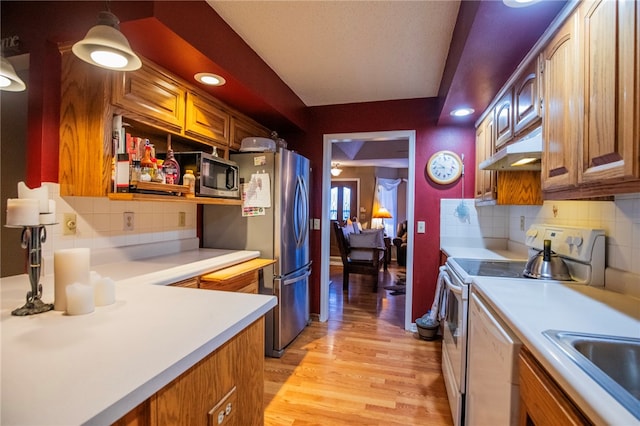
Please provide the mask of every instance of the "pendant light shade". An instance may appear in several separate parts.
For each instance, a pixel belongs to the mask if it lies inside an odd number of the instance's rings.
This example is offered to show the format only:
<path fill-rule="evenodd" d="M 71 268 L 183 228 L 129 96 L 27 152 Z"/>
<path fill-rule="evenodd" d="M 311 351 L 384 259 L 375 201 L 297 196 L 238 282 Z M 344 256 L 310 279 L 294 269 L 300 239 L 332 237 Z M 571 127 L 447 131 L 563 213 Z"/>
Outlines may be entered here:
<path fill-rule="evenodd" d="M 0 61 L 0 90 L 16 92 L 23 91 L 26 89 L 25 83 L 20 79 L 11 63 L 5 58 L 1 56 Z"/>
<path fill-rule="evenodd" d="M 339 163 L 334 163 L 336 164 L 333 164 L 331 169 L 330 171 L 331 175 L 335 177 L 339 176 L 342 172 L 342 169 L 339 169 Z"/>
<path fill-rule="evenodd" d="M 140 59 L 132 50 L 127 39 L 119 30 L 119 20 L 115 15 L 107 11 L 102 11 L 98 17 L 98 23 L 88 31 L 84 39 L 80 40 L 72 46 L 72 50 L 75 55 L 86 62 L 96 66 L 108 69 L 123 71 L 133 71 L 139 69 L 142 64 Z"/>

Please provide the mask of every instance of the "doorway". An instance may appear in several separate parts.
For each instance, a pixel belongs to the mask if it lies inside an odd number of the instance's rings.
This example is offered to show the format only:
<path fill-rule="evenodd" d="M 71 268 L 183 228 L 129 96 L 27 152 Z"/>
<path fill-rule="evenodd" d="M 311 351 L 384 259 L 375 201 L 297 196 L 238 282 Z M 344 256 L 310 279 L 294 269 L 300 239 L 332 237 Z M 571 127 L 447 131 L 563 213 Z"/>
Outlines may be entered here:
<path fill-rule="evenodd" d="M 359 192 L 359 179 L 332 178 L 330 192 L 330 221 L 339 221 L 340 224 L 343 225 L 354 216 L 357 216 L 356 207 L 360 205 Z M 331 239 L 330 252 L 331 256 L 340 256 L 335 235 L 330 232 L 330 241 Z"/>
<path fill-rule="evenodd" d="M 411 330 L 413 275 L 413 233 L 414 211 L 415 165 L 415 146 L 416 134 L 415 130 L 400 130 L 398 131 L 373 132 L 334 134 L 323 135 L 322 211 L 321 222 L 321 258 L 320 271 L 321 275 L 320 302 L 320 321 L 327 321 L 329 314 L 329 292 L 330 274 L 329 270 L 330 256 L 330 236 L 331 232 L 330 211 L 331 201 L 330 197 L 331 187 L 331 156 L 333 143 L 341 143 L 353 140 L 376 142 L 405 139 L 408 143 L 408 169 L 406 211 L 408 236 L 407 243 L 405 317 L 404 324 L 405 330 Z"/>

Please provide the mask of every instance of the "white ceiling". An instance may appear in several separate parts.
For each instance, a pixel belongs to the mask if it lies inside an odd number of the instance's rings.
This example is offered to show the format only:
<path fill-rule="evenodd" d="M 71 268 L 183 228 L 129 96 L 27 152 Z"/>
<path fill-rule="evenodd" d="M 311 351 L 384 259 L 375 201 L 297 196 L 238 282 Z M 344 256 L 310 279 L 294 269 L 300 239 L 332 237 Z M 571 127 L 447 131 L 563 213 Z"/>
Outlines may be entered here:
<path fill-rule="evenodd" d="M 229 1 L 207 0 L 212 7 L 279 76 L 307 106 L 315 106 L 437 96 L 460 3 L 459 0 L 422 1 L 336 1 L 332 0 L 312 1 L 308 0 L 286 1 Z"/>

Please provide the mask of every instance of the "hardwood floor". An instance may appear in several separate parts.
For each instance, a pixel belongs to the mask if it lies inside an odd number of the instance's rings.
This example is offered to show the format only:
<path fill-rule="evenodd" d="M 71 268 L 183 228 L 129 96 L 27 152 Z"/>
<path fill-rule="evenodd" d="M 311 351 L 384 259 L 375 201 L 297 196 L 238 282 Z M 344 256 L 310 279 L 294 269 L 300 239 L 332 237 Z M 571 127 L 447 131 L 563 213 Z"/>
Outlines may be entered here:
<path fill-rule="evenodd" d="M 392 267 L 380 275 L 381 280 L 377 294 L 372 292 L 373 285 L 370 278 L 352 274 L 349 294 L 342 293 L 342 268 L 331 266 L 330 317 L 324 324 L 314 320 L 289 347 L 281 359 L 265 358 L 265 425 L 273 426 L 296 425 L 451 425 L 452 421 L 441 370 L 441 341 L 424 341 L 403 329 L 405 295 L 393 295 L 383 287 L 394 284 L 401 270 Z"/>

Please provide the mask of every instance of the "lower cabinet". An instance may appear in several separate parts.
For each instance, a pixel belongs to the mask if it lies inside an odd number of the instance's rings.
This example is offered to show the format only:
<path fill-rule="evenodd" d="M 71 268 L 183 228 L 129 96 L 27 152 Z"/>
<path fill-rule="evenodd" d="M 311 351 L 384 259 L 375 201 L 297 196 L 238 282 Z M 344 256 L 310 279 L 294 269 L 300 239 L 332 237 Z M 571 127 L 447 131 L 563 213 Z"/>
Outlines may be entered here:
<path fill-rule="evenodd" d="M 264 385 L 263 380 L 264 352 L 264 320 L 262 317 L 209 355 L 113 424 L 119 426 L 149 425 L 153 426 L 176 425 L 194 426 L 233 425 L 262 425 L 264 421 L 263 400 Z"/>
<path fill-rule="evenodd" d="M 572 425 L 588 425 L 592 424 L 566 395 L 528 350 L 523 347 L 520 352 L 519 357 L 520 392 L 520 411 L 519 426 Z"/>

